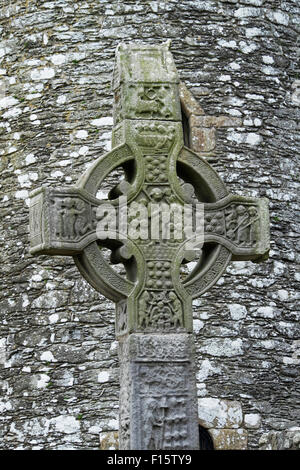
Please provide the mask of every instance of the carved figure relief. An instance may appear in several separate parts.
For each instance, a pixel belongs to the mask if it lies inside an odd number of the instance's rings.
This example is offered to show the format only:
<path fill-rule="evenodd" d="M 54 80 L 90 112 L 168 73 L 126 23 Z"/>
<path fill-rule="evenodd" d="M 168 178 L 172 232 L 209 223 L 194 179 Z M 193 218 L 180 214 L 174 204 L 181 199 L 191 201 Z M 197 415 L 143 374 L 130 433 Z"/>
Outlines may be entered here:
<path fill-rule="evenodd" d="M 189 421 L 188 417 L 190 413 L 189 408 L 189 386 L 188 388 L 190 370 L 187 363 L 179 364 L 172 363 L 160 364 L 150 363 L 140 366 L 139 381 L 140 381 L 142 416 L 143 441 L 144 441 L 142 448 L 151 450 L 168 449 L 186 449 L 189 445 Z"/>
<path fill-rule="evenodd" d="M 169 185 L 153 186 L 149 184 L 147 188 L 144 192 L 145 197 L 139 198 L 138 203 L 143 205 L 142 210 L 145 206 L 146 211 L 133 208 L 133 215 L 131 219 L 131 209 L 129 209 L 129 214 L 128 219 L 130 222 L 135 219 L 134 227 L 146 227 L 148 237 L 136 237 L 140 243 L 147 245 L 147 255 L 149 247 L 154 244 L 174 245 L 184 241 L 184 217 L 183 206 L 177 202 L 177 197 L 172 192 Z M 136 218 L 138 214 L 138 220 Z"/>
<path fill-rule="evenodd" d="M 62 202 L 62 207 L 59 212 L 63 223 L 63 229 L 65 237 L 71 239 L 76 237 L 79 235 L 76 230 L 75 225 L 76 220 L 76 216 L 83 213 L 84 209 L 78 201 L 72 198 L 67 198 Z"/>
<path fill-rule="evenodd" d="M 146 409 L 144 430 L 145 434 L 146 446 L 147 449 L 163 449 L 164 432 L 165 418 L 165 409 L 162 403 L 157 401 L 158 400 L 149 399 L 146 404 Z"/>
<path fill-rule="evenodd" d="M 86 203 L 78 198 L 67 197 L 63 199 L 58 197 L 52 200 L 55 209 L 51 212 L 54 219 L 55 236 L 59 239 L 73 240 L 79 238 L 87 232 L 92 229 L 92 223 L 87 219 L 86 210 Z"/>
<path fill-rule="evenodd" d="M 171 115 L 171 110 L 168 105 L 166 101 L 167 92 L 170 87 L 167 85 L 150 84 L 152 85 L 139 85 L 137 88 L 137 93 L 136 108 L 129 108 L 137 117 L 149 119 L 154 118 L 168 119 Z"/>
<path fill-rule="evenodd" d="M 164 396 L 161 398 L 151 399 L 145 400 L 145 406 L 146 410 L 144 419 L 145 449 L 151 450 L 170 449 L 183 449 L 188 448 L 188 422 L 186 406 L 186 402 L 187 398 L 184 396 Z"/>
<path fill-rule="evenodd" d="M 173 323 L 175 328 L 178 327 L 182 327 L 183 325 L 183 316 L 181 303 L 178 298 L 175 292 L 171 291 L 170 293 L 169 291 L 169 299 L 171 306 L 173 314 Z"/>
<path fill-rule="evenodd" d="M 225 221 L 226 225 L 227 237 L 240 246 L 254 246 L 256 243 L 256 238 L 258 230 L 257 226 L 259 219 L 257 209 L 255 206 L 246 206 L 241 204 L 231 206 L 225 210 Z"/>
<path fill-rule="evenodd" d="M 251 246 L 254 246 L 257 242 L 257 237 L 259 222 L 259 218 L 257 209 L 253 206 L 252 205 L 249 209 L 249 216 L 250 230 L 249 237 Z"/>
<path fill-rule="evenodd" d="M 185 363 L 176 364 L 178 363 L 148 363 L 140 365 L 140 374 L 141 380 L 140 387 L 143 394 L 150 396 L 154 394 L 160 395 L 162 390 L 166 393 L 173 394 L 174 388 L 175 386 L 178 393 L 188 392 L 188 370 Z"/>
<path fill-rule="evenodd" d="M 167 293 L 164 291 L 156 291 L 146 290 L 139 299 L 138 322 L 140 329 L 145 329 L 162 331 L 175 329 L 183 327 L 183 312 L 181 303 L 175 292 L 171 290 Z"/>
<path fill-rule="evenodd" d="M 139 311 L 138 324 L 140 328 L 147 328 L 149 324 L 149 317 L 148 313 L 149 309 L 149 305 L 151 296 L 149 292 L 145 290 L 141 297 L 139 303 Z"/>
<path fill-rule="evenodd" d="M 222 211 L 217 211 L 216 213 L 212 213 L 204 214 L 205 224 L 205 229 L 209 232 L 213 232 L 219 234 L 225 234 L 224 215 Z"/>
<path fill-rule="evenodd" d="M 166 148 L 169 149 L 175 137 L 175 130 L 174 126 L 168 125 L 164 125 L 160 123 L 146 121 L 137 124 L 135 128 L 136 130 L 136 139 L 138 144 L 142 147 L 154 149 L 158 150 Z"/>

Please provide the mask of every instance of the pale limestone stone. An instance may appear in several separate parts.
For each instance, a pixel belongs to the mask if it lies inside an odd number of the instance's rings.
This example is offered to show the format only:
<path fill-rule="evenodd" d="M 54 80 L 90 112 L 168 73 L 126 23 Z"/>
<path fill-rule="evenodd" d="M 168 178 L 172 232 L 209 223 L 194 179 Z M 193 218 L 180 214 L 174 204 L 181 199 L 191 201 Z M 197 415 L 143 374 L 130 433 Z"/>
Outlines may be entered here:
<path fill-rule="evenodd" d="M 64 167 L 68 166 L 72 164 L 72 161 L 68 159 L 64 160 L 62 160 L 58 162 L 60 164 L 58 165 Z"/>
<path fill-rule="evenodd" d="M 248 134 L 247 135 L 246 140 L 245 142 L 250 145 L 255 146 L 260 144 L 262 140 L 262 137 L 258 134 L 254 133 L 250 133 Z"/>
<path fill-rule="evenodd" d="M 204 324 L 205 323 L 200 320 L 197 319 L 193 320 L 193 329 L 195 333 L 195 334 L 199 334 L 204 325 Z"/>
<path fill-rule="evenodd" d="M 101 371 L 98 375 L 98 382 L 100 383 L 104 383 L 109 381 L 110 377 L 110 373 L 107 371 Z"/>
<path fill-rule="evenodd" d="M 199 398 L 198 401 L 198 411 L 199 421 L 201 425 L 208 429 L 213 428 L 239 428 L 242 422 L 243 417 L 242 412 L 241 404 L 237 401 L 233 401 L 223 400 L 215 398 Z"/>
<path fill-rule="evenodd" d="M 48 43 L 49 39 L 47 33 L 43 33 L 43 44 L 46 46 Z"/>
<path fill-rule="evenodd" d="M 276 75 L 277 73 L 276 69 L 272 68 L 274 67 L 268 66 L 263 66 L 261 69 L 264 74 L 269 75 Z"/>
<path fill-rule="evenodd" d="M 243 343 L 241 339 L 232 340 L 228 338 L 215 338 L 213 341 L 209 340 L 204 340 L 200 346 L 200 351 L 208 354 L 212 356 L 223 357 L 221 356 L 230 357 L 235 356 L 243 354 Z"/>
<path fill-rule="evenodd" d="M 229 48 L 233 48 L 233 49 L 237 47 L 237 44 L 235 40 L 231 40 L 227 41 L 223 39 L 219 39 L 221 40 L 218 40 L 218 44 L 223 47 Z"/>
<path fill-rule="evenodd" d="M 51 362 L 57 362 L 53 355 L 51 351 L 46 351 L 41 354 L 40 358 L 42 361 Z"/>
<path fill-rule="evenodd" d="M 259 307 L 257 310 L 257 316 L 260 316 L 264 318 L 274 318 L 274 311 L 273 307 L 269 306 L 265 306 L 267 307 Z"/>
<path fill-rule="evenodd" d="M 228 305 L 230 312 L 231 318 L 234 320 L 239 320 L 246 317 L 247 315 L 247 310 L 245 306 L 244 305 L 236 304 L 230 304 Z"/>
<path fill-rule="evenodd" d="M 112 126 L 113 124 L 113 118 L 109 116 L 105 116 L 107 117 L 104 117 L 92 120 L 91 123 L 92 125 L 97 127 L 108 126 Z"/>
<path fill-rule="evenodd" d="M 79 155 L 86 155 L 88 153 L 89 149 L 89 147 L 87 146 L 82 146 L 81 148 L 80 146 L 79 152 L 78 150 Z"/>
<path fill-rule="evenodd" d="M 0 364 L 4 364 L 6 361 L 6 338 L 1 338 L 0 341 Z"/>
<path fill-rule="evenodd" d="M 27 190 L 20 190 L 15 193 L 15 197 L 18 199 L 27 199 L 29 194 Z"/>
<path fill-rule="evenodd" d="M 58 105 L 59 104 L 64 104 L 66 101 L 67 97 L 65 95 L 61 95 L 59 96 L 58 96 L 56 101 Z"/>
<path fill-rule="evenodd" d="M 80 421 L 78 420 L 73 416 L 62 415 L 51 419 L 50 421 L 52 426 L 54 426 L 54 427 L 57 432 L 61 432 L 65 434 L 72 434 L 78 432 L 80 429 Z"/>
<path fill-rule="evenodd" d="M 284 301 L 288 300 L 289 296 L 289 295 L 288 291 L 284 289 L 281 289 L 277 291 L 278 298 L 282 301 Z"/>
<path fill-rule="evenodd" d="M 67 60 L 66 56 L 63 54 L 55 54 L 55 55 L 51 57 L 51 62 L 55 65 L 60 65 L 64 64 Z"/>
<path fill-rule="evenodd" d="M 278 261 L 274 261 L 274 272 L 275 274 L 280 276 L 281 275 L 282 275 L 285 269 L 285 267 L 284 263 L 282 263 Z"/>
<path fill-rule="evenodd" d="M 36 158 L 35 158 L 34 154 L 28 154 L 25 159 L 27 165 L 29 165 L 36 162 Z"/>
<path fill-rule="evenodd" d="M 300 80 L 295 80 L 292 84 L 292 90 L 294 90 L 291 95 L 291 100 L 294 105 L 300 105 Z"/>
<path fill-rule="evenodd" d="M 272 10 L 270 10 L 266 12 L 266 16 L 272 21 L 278 24 L 287 26 L 289 23 L 289 16 L 288 14 L 283 12 L 283 11 L 278 10 L 274 11 Z"/>
<path fill-rule="evenodd" d="M 64 175 L 61 171 L 57 170 L 52 172 L 51 173 L 51 177 L 56 178 L 58 178 L 64 176 Z"/>
<path fill-rule="evenodd" d="M 21 114 L 22 114 L 22 110 L 21 109 L 17 107 L 13 107 L 8 111 L 4 113 L 2 117 L 5 119 L 13 119 L 17 117 Z"/>
<path fill-rule="evenodd" d="M 38 377 L 33 379 L 34 383 L 36 387 L 36 388 L 41 389 L 46 388 L 47 386 L 50 381 L 50 377 L 46 374 L 39 374 Z"/>
<path fill-rule="evenodd" d="M 222 74 L 219 76 L 219 80 L 224 82 L 231 81 L 231 77 L 230 75 Z"/>
<path fill-rule="evenodd" d="M 231 69 L 234 70 L 240 70 L 241 67 L 240 64 L 239 64 L 236 62 L 232 62 L 229 64 Z"/>
<path fill-rule="evenodd" d="M 88 136 L 88 132 L 85 130 L 78 130 L 76 133 L 76 138 L 81 139 L 86 139 Z"/>
<path fill-rule="evenodd" d="M 241 7 L 235 11 L 234 16 L 238 18 L 256 17 L 259 16 L 261 14 L 261 10 L 259 8 L 249 7 Z"/>
<path fill-rule="evenodd" d="M 55 71 L 53 68 L 47 67 L 43 67 L 45 68 L 37 69 L 33 70 L 31 73 L 31 79 L 34 80 L 47 80 L 52 79 L 55 75 Z"/>
<path fill-rule="evenodd" d="M 199 370 L 197 374 L 197 381 L 200 382 L 204 381 L 210 376 L 215 374 L 219 374 L 221 371 L 221 369 L 213 364 L 210 360 L 206 359 L 200 363 L 200 365 Z"/>
<path fill-rule="evenodd" d="M 274 60 L 272 56 L 270 56 L 264 55 L 262 58 L 263 62 L 266 64 L 273 64 L 274 62 Z"/>
<path fill-rule="evenodd" d="M 261 416 L 258 414 L 251 413 L 249 414 L 245 414 L 244 419 L 245 426 L 250 429 L 258 429 L 261 425 Z"/>
<path fill-rule="evenodd" d="M 11 96 L 7 96 L 5 97 L 0 99 L 0 109 L 4 109 L 9 108 L 19 103 L 19 101 L 15 98 Z"/>
<path fill-rule="evenodd" d="M 255 118 L 254 120 L 254 124 L 257 128 L 258 127 L 262 125 L 262 120 L 258 118 Z"/>

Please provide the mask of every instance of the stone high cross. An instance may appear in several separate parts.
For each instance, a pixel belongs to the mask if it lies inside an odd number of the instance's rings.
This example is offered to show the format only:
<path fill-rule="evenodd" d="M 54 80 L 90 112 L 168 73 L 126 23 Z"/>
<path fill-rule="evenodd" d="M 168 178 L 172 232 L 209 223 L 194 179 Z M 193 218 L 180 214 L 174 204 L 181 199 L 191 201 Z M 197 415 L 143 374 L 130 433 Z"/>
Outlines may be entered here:
<path fill-rule="evenodd" d="M 121 45 L 117 49 L 113 80 L 114 98 L 114 124 L 111 151 L 97 159 L 74 187 L 60 188 L 41 188 L 31 193 L 30 222 L 31 254 L 71 255 L 83 276 L 96 289 L 116 303 L 116 333 L 119 343 L 120 373 L 120 449 L 199 449 L 197 406 L 194 364 L 192 319 L 192 299 L 202 294 L 215 284 L 231 260 L 252 260 L 257 262 L 266 259 L 269 248 L 269 230 L 268 205 L 266 200 L 230 195 L 216 172 L 203 158 L 184 146 L 182 119 L 178 87 L 179 81 L 175 65 L 167 44 L 152 46 Z M 192 219 L 195 223 L 195 207 L 201 203 L 204 208 L 204 243 L 201 250 L 190 250 L 186 234 L 175 238 L 176 224 L 170 224 L 169 236 L 164 236 L 162 227 L 156 237 L 144 237 L 118 236 L 123 229 L 124 201 L 125 195 L 129 210 L 128 221 L 133 221 L 130 212 L 136 203 L 145 208 L 144 218 L 136 226 L 137 232 L 148 218 L 150 205 L 168 204 L 182 207 L 188 204 L 192 207 Z M 109 193 L 109 204 L 120 217 L 105 239 L 97 236 L 97 225 L 105 220 L 109 222 L 107 202 L 97 199 L 97 193 L 107 175 L 120 166 L 127 176 Z M 200 254 L 193 270 L 185 279 L 181 279 L 180 267 Z M 124 263 L 126 273 L 124 277 L 113 269 L 111 263 Z M 103 254 L 103 246 L 112 250 L 110 262 Z"/>

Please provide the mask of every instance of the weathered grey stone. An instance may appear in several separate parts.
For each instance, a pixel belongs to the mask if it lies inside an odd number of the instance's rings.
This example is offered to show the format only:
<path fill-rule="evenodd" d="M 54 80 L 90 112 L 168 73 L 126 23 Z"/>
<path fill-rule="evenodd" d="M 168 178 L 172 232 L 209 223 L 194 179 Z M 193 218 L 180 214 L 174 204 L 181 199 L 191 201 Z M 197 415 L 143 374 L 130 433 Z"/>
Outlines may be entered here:
<path fill-rule="evenodd" d="M 262 435 L 259 441 L 259 446 L 260 450 L 300 450 L 300 427 L 296 427 L 283 431 L 273 431 L 266 433 Z"/>
<path fill-rule="evenodd" d="M 259 429 L 259 428 L 261 424 L 261 416 L 258 414 L 250 413 L 252 414 L 245 414 L 244 419 L 244 421 L 246 428 L 251 429 Z"/>

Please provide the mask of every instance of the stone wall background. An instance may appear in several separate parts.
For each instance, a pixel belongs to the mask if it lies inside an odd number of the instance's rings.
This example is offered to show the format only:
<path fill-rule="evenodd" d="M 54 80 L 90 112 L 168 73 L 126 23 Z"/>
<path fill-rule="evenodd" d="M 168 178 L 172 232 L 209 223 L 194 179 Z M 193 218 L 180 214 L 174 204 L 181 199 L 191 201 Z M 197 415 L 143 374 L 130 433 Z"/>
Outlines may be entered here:
<path fill-rule="evenodd" d="M 272 436 L 295 432 L 287 447 L 298 447 L 297 430 L 299 426 L 299 373 L 300 351 L 297 266 L 299 214 L 297 195 L 299 176 L 299 126 L 300 84 L 299 3 L 295 0 L 202 0 L 136 1 L 0 0 L 0 142 L 1 259 L 0 340 L 1 395 L 0 400 L 0 449 L 99 449 L 99 432 L 104 446 L 111 446 L 118 427 L 118 368 L 117 345 L 114 336 L 114 306 L 90 288 L 68 257 L 31 257 L 28 253 L 28 193 L 36 187 L 74 184 L 83 171 L 100 155 L 109 149 L 112 124 L 112 94 L 110 88 L 115 48 L 120 41 L 138 40 L 156 44 L 171 38 L 171 48 L 182 80 L 198 100 L 208 118 L 198 130 L 198 144 L 233 193 L 270 198 L 271 234 L 270 260 L 259 266 L 250 262 L 233 263 L 215 287 L 194 304 L 194 320 L 197 348 L 197 374 L 200 422 L 210 431 L 218 448 L 272 448 Z M 234 118 L 232 127 L 220 125 L 220 116 Z"/>

